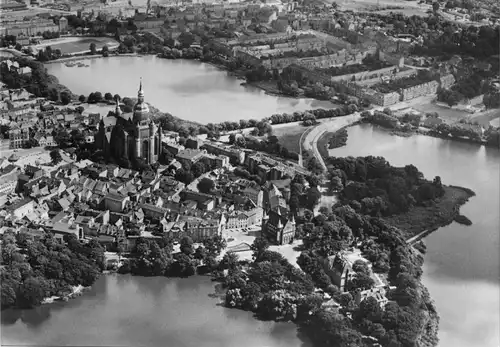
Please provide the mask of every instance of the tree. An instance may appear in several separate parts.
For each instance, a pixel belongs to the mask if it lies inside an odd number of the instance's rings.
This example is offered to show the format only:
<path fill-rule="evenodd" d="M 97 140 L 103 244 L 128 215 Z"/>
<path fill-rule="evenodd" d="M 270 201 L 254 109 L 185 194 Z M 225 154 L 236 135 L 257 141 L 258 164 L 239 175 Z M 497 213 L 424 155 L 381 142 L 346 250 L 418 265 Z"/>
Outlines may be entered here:
<path fill-rule="evenodd" d="M 52 150 L 50 153 L 51 160 L 53 165 L 55 165 L 62 161 L 62 157 L 59 150 L 57 148 L 56 150 Z"/>
<path fill-rule="evenodd" d="M 312 315 L 319 311 L 323 302 L 323 297 L 318 294 L 310 294 L 299 299 L 297 303 L 297 315 L 299 319 L 306 320 Z"/>
<path fill-rule="evenodd" d="M 60 98 L 63 105 L 66 105 L 70 103 L 71 101 L 71 95 L 68 91 L 64 91 L 60 93 Z"/>
<path fill-rule="evenodd" d="M 184 236 L 180 241 L 180 251 L 187 255 L 190 255 L 194 253 L 193 244 L 193 239 L 188 236 Z"/>
<path fill-rule="evenodd" d="M 244 137 L 243 136 L 239 136 L 236 140 L 235 143 L 238 147 L 245 148 L 246 146 L 246 141 Z"/>
<path fill-rule="evenodd" d="M 122 99 L 122 102 L 126 105 L 132 107 L 134 106 L 134 101 L 130 98 L 126 97 Z"/>
<path fill-rule="evenodd" d="M 102 54 L 108 53 L 109 51 L 109 47 L 106 45 L 105 44 L 102 48 L 101 53 L 102 51 Z"/>
<path fill-rule="evenodd" d="M 181 168 L 182 169 L 177 170 L 175 174 L 175 179 L 186 184 L 187 184 L 191 183 L 194 179 L 194 177 L 192 173 Z"/>
<path fill-rule="evenodd" d="M 53 88 L 52 87 L 49 91 L 49 99 L 56 102 L 59 100 L 59 93 L 57 89 Z"/>
<path fill-rule="evenodd" d="M 434 2 L 432 5 L 433 12 L 436 13 L 438 12 L 436 11 L 438 11 L 440 7 L 439 2 Z"/>
<path fill-rule="evenodd" d="M 31 277 L 24 281 L 22 285 L 20 286 L 19 291 L 17 298 L 18 305 L 23 308 L 30 308 L 40 305 L 45 296 L 44 285 L 43 280 L 36 278 Z"/>
<path fill-rule="evenodd" d="M 268 241 L 265 237 L 261 236 L 258 236 L 254 241 L 250 247 L 250 248 L 253 252 L 253 259 L 257 262 L 264 252 L 268 249 L 270 245 Z"/>
<path fill-rule="evenodd" d="M 198 161 L 199 162 L 194 163 L 192 167 L 191 166 L 191 171 L 194 177 L 196 177 L 196 178 L 200 176 L 206 172 L 206 168 L 204 164 L 202 162 Z"/>
<path fill-rule="evenodd" d="M 227 244 L 225 239 L 220 235 L 214 235 L 213 237 L 209 238 L 203 240 L 203 244 L 206 249 L 211 256 L 218 256 L 224 248 L 226 248 Z"/>
<path fill-rule="evenodd" d="M 94 95 L 94 102 L 98 103 L 102 101 L 103 97 L 101 92 L 95 92 Z"/>
<path fill-rule="evenodd" d="M 19 282 L 12 279 L 6 279 L 2 278 L 1 285 L 1 307 L 3 308 L 7 308 L 15 305 L 16 304 L 17 296 L 17 287 L 19 286 Z M 5 271 L 7 270 L 1 270 L 3 271 L 1 272 Z"/>
<path fill-rule="evenodd" d="M 84 95 L 80 95 L 78 100 L 80 101 L 78 102 L 84 103 L 86 101 L 86 97 Z"/>
<path fill-rule="evenodd" d="M 197 186 L 200 192 L 205 193 L 207 194 L 211 192 L 212 189 L 214 189 L 215 185 L 213 181 L 211 179 L 207 178 L 202 178 L 199 182 Z"/>
<path fill-rule="evenodd" d="M 237 268 L 239 258 L 237 254 L 233 252 L 227 252 L 223 257 L 220 263 L 219 264 L 219 269 L 223 270 L 226 269 L 231 269 L 233 270 Z"/>
<path fill-rule="evenodd" d="M 208 255 L 208 252 L 206 248 L 202 246 L 198 246 L 196 249 L 194 256 L 194 258 L 199 260 L 204 261 Z"/>
<path fill-rule="evenodd" d="M 96 46 L 96 44 L 92 42 L 89 47 L 90 51 L 91 54 L 94 55 L 97 53 Z"/>
<path fill-rule="evenodd" d="M 111 93 L 107 92 L 106 94 L 105 92 L 104 99 L 109 102 L 113 100 L 113 95 Z"/>

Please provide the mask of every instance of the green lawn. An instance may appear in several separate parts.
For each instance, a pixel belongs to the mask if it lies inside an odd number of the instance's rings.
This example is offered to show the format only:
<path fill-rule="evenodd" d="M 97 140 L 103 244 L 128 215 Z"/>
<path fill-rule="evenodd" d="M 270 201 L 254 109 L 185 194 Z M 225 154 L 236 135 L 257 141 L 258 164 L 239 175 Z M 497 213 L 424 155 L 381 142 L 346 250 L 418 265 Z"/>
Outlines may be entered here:
<path fill-rule="evenodd" d="M 309 127 L 294 124 L 294 125 L 280 127 L 273 129 L 274 135 L 278 137 L 279 143 L 290 151 L 297 152 L 295 153 L 300 153 L 300 148 L 299 141 L 302 135 Z"/>
<path fill-rule="evenodd" d="M 50 44 L 52 50 L 60 49 L 62 53 L 75 53 L 85 51 L 90 49 L 90 44 L 95 43 L 97 50 L 100 50 L 104 45 L 113 46 L 117 45 L 117 41 L 111 38 L 105 37 L 100 37 L 90 38 L 86 37 L 77 41 L 71 42 L 66 42 L 56 43 Z"/>

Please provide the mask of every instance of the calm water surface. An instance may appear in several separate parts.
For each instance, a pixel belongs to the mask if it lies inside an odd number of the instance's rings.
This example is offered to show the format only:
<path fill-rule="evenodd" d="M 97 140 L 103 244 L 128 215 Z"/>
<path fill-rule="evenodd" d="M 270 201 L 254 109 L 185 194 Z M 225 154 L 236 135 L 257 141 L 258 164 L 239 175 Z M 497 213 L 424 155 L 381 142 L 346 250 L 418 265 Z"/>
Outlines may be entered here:
<path fill-rule="evenodd" d="M 146 101 L 164 112 L 168 112 L 177 117 L 206 124 L 211 122 L 236 121 L 243 119 L 260 119 L 276 113 L 288 113 L 319 108 L 333 108 L 333 104 L 327 101 L 319 101 L 311 99 L 298 99 L 270 96 L 260 89 L 249 86 L 241 86 L 242 81 L 211 65 L 194 61 L 161 59 L 153 56 L 144 57 L 117 57 L 87 60 L 88 68 L 68 67 L 61 63 L 47 65 L 48 71 L 59 79 L 60 83 L 66 86 L 76 94 L 89 94 L 96 91 L 116 93 L 122 96 L 136 96 L 140 77 L 142 76 Z"/>
<path fill-rule="evenodd" d="M 349 128 L 349 136 L 347 146 L 329 151 L 332 156 L 363 156 L 372 155 L 385 157 L 391 164 L 398 166 L 413 164 L 429 178 L 439 175 L 445 184 L 449 184 L 467 187 L 475 191 L 476 196 L 460 209 L 474 224 L 469 227 L 454 223 L 437 231 L 426 238 L 427 250 L 423 280 L 435 301 L 441 318 L 440 325 L 440 347 L 500 347 L 500 298 L 499 285 L 500 273 L 499 244 L 500 224 L 499 217 L 500 205 L 499 201 L 500 191 L 500 151 L 471 144 L 422 136 L 406 138 L 392 136 L 383 130 L 368 124 Z"/>
<path fill-rule="evenodd" d="M 310 346 L 297 337 L 297 328 L 291 323 L 262 322 L 253 318 L 249 312 L 229 309 L 217 305 L 219 300 L 210 296 L 214 293 L 214 285 L 208 277 L 194 277 L 186 279 L 169 279 L 161 277 L 148 278 L 125 275 L 110 275 L 101 277 L 90 290 L 82 296 L 65 303 L 58 303 L 42 306 L 32 310 L 20 311 L 2 311 L 2 334 L 1 345 L 72 346 L 144 346 L 193 347 L 197 346 L 210 347 L 305 347 Z"/>

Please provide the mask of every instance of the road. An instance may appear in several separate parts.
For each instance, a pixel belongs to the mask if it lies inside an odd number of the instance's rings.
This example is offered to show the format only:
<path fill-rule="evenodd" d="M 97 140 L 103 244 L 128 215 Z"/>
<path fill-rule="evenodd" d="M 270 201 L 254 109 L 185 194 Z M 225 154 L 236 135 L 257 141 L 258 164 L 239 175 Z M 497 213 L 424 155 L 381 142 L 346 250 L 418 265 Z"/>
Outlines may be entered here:
<path fill-rule="evenodd" d="M 307 133 L 303 142 L 303 146 L 305 151 L 310 151 L 326 171 L 326 165 L 318 150 L 317 143 L 322 134 L 327 131 L 334 132 L 345 126 L 349 125 L 361 119 L 360 113 L 357 112 L 351 115 L 336 118 L 323 122 L 317 126 Z"/>

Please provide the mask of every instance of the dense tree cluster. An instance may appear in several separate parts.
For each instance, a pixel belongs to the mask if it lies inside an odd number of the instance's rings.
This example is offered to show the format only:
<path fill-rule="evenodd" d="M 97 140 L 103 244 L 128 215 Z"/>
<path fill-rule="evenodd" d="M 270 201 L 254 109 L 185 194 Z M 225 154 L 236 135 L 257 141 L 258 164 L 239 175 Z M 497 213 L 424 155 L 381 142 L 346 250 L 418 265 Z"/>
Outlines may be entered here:
<path fill-rule="evenodd" d="M 440 178 L 436 177 L 433 182 L 426 181 L 416 167 L 410 164 L 404 167 L 392 167 L 383 157 L 363 157 L 331 158 L 330 162 L 337 169 L 342 170 L 345 175 L 344 188 L 341 193 L 342 200 L 351 201 L 356 201 L 360 204 L 362 213 L 374 216 L 385 216 L 405 212 L 413 205 L 423 205 L 431 203 L 434 199 L 443 196 L 444 190 Z"/>
<path fill-rule="evenodd" d="M 243 271 L 241 264 L 237 261 L 237 257 L 234 253 L 230 262 L 231 266 L 224 266 L 229 271 L 223 280 L 224 287 L 228 289 L 226 296 L 226 306 L 235 307 L 255 312 L 258 316 L 264 319 L 281 320 L 296 320 L 298 312 L 307 313 L 298 309 L 304 297 L 312 294 L 314 287 L 310 277 L 292 265 L 279 253 L 267 249 L 269 245 L 265 239 L 257 238 L 252 245 L 254 261 Z M 220 265 L 224 263 L 223 259 Z"/>
<path fill-rule="evenodd" d="M 410 248 L 406 243 L 399 230 L 388 225 L 381 219 L 364 215 L 359 210 L 359 203 L 351 202 L 355 208 L 347 204 L 334 207 L 332 211 L 321 209 L 322 215 L 315 217 L 312 225 L 308 226 L 309 234 L 305 236 L 304 249 L 297 261 L 303 271 L 311 276 L 316 286 L 328 292 L 341 306 L 340 312 L 331 312 L 319 309 L 300 325 L 321 346 L 328 343 L 336 344 L 334 336 L 340 335 L 342 339 L 359 342 L 360 334 L 373 337 L 383 346 L 413 346 L 423 333 L 423 328 L 431 315 L 437 320 L 436 312 L 426 290 L 418 281 L 422 273 L 423 256 Z M 371 289 L 374 284 L 370 269 L 364 261 L 356 261 L 352 267 L 355 275 L 346 285 L 348 292 L 341 293 L 331 280 L 325 271 L 324 260 L 327 256 L 336 254 L 336 249 L 346 246 L 338 246 L 334 240 L 339 238 L 339 230 L 350 230 L 345 235 L 352 234 L 346 240 L 353 236 L 362 241 L 360 247 L 364 255 L 373 265 L 373 271 L 388 273 L 390 283 L 397 288 L 387 294 L 392 301 L 382 310 L 377 301 L 372 298 L 365 299 L 358 305 L 354 299 L 357 290 Z M 324 227 L 332 220 L 338 225 L 334 228 Z M 353 320 L 346 318 L 349 313 Z M 321 235 L 323 239 L 318 239 L 316 235 Z M 337 317 L 333 322 L 332 316 Z"/>
<path fill-rule="evenodd" d="M 155 241 L 142 238 L 138 238 L 136 244 L 131 253 L 131 258 L 118 270 L 122 273 L 130 272 L 135 275 L 148 276 L 158 276 L 187 277 L 197 273 L 209 272 L 215 269 L 217 263 L 215 259 L 226 246 L 225 240 L 221 236 L 217 235 L 211 238 L 205 239 L 202 244 L 195 248 L 193 241 L 190 237 L 186 236 L 180 240 L 180 253 L 173 253 L 173 240 L 164 236 Z"/>
<path fill-rule="evenodd" d="M 398 118 L 394 116 L 389 112 L 374 111 L 372 115 L 368 112 L 362 114 L 363 118 L 363 121 L 368 122 L 375 124 L 380 125 L 386 128 L 395 129 L 399 127 L 399 122 Z"/>
<path fill-rule="evenodd" d="M 498 105 L 498 101 L 494 101 L 494 96 L 492 100 L 492 95 L 499 94 L 494 91 L 490 94 L 490 86 L 486 79 L 488 77 L 483 74 L 484 73 L 474 72 L 466 78 L 459 78 L 455 84 L 449 89 L 440 89 L 437 94 L 439 101 L 446 102 L 450 107 L 456 105 L 461 101 L 465 99 L 471 99 L 482 94 L 487 94 L 486 103 L 490 108 L 497 107 Z"/>
<path fill-rule="evenodd" d="M 326 221 L 316 221 L 317 226 L 308 234 L 303 237 L 304 245 L 308 248 L 317 250 L 318 254 L 324 257 L 327 257 L 335 254 L 352 243 L 353 239 L 352 230 L 347 226 L 343 220 L 333 215 Z"/>
<path fill-rule="evenodd" d="M 391 66 L 387 62 L 380 60 L 376 57 L 371 55 L 367 55 L 363 60 L 361 64 L 355 64 L 338 67 L 330 67 L 326 69 L 320 70 L 331 76 L 339 76 L 361 72 L 377 70 L 386 67 Z"/>
<path fill-rule="evenodd" d="M 45 49 L 40 49 L 37 54 L 36 57 L 38 61 L 42 62 L 46 62 L 46 61 L 58 59 L 62 57 L 62 53 L 60 49 L 57 49 L 53 50 L 50 46 L 46 46 Z"/>
<path fill-rule="evenodd" d="M 441 56 L 444 54 L 451 55 L 455 54 L 472 56 L 476 58 L 484 59 L 499 54 L 499 49 L 498 42 L 500 35 L 500 27 L 495 28 L 487 25 L 479 27 L 471 25 L 459 30 L 457 25 L 435 16 L 430 16 L 427 20 L 429 28 L 433 27 L 437 30 L 430 30 L 426 33 L 423 45 L 413 47 L 413 53 L 420 55 Z"/>
<path fill-rule="evenodd" d="M 481 140 L 482 136 L 481 128 L 472 126 L 466 124 L 464 125 L 459 123 L 457 124 L 449 124 L 443 123 L 436 126 L 435 130 L 439 133 L 444 136 L 461 137 L 467 137 L 473 140 Z"/>
<path fill-rule="evenodd" d="M 13 306 L 29 308 L 40 304 L 45 297 L 60 296 L 70 291 L 72 286 L 82 285 L 91 286 L 104 268 L 104 250 L 95 240 L 83 245 L 74 235 L 65 238 L 67 245 L 62 244 L 50 234 L 44 234 L 40 240 L 34 240 L 30 235 L 22 233 L 15 234 L 5 232 L 2 236 L 2 260 L 1 275 L 2 309 Z"/>
<path fill-rule="evenodd" d="M 27 91 L 38 97 L 42 97 L 49 98 L 49 93 L 55 94 L 56 101 L 59 98 L 58 91 L 54 89 L 49 88 L 49 85 L 54 82 L 53 78 L 48 74 L 46 69 L 43 64 L 38 62 L 29 60 L 25 58 L 14 58 L 12 59 L 18 62 L 20 67 L 30 67 L 32 71 L 31 74 L 19 74 L 16 69 L 9 70 L 6 64 L 1 64 L 0 77 L 2 82 L 6 84 L 9 89 L 26 88 Z"/>

